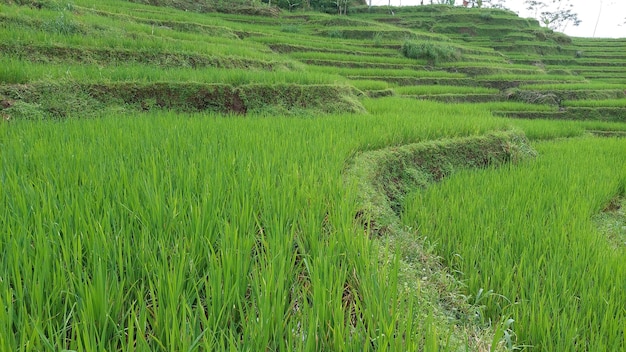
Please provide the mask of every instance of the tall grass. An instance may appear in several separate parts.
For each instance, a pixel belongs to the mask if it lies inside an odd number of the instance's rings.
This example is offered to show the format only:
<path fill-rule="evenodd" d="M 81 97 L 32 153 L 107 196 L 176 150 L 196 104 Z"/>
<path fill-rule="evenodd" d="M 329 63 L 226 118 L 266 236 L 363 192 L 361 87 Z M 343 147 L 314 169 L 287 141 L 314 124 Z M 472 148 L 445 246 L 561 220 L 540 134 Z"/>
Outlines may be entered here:
<path fill-rule="evenodd" d="M 408 226 L 419 226 L 422 235 L 432 240 L 448 265 L 467 281 L 467 294 L 476 296 L 481 292 L 494 292 L 484 302 L 487 308 L 485 320 L 512 317 L 519 344 L 538 350 L 564 351 L 573 350 L 615 351 L 624 349 L 625 312 L 623 306 L 626 291 L 620 288 L 626 277 L 623 251 L 613 249 L 594 227 L 590 217 L 602 209 L 613 196 L 624 192 L 626 184 L 626 158 L 622 152 L 626 146 L 625 140 L 589 138 L 540 143 L 536 146 L 541 155 L 536 162 L 516 167 L 461 174 L 423 192 L 416 192 L 405 203 L 404 223 Z M 580 157 L 593 152 L 594 158 Z"/>
<path fill-rule="evenodd" d="M 41 81 L 50 81 L 69 80 L 83 82 L 98 82 L 102 83 L 126 81 L 139 82 L 161 82 L 166 81 L 216 83 L 220 83 L 237 85 L 253 83 L 268 84 L 288 83 L 309 84 L 332 84 L 348 82 L 344 77 L 320 72 L 278 70 L 274 71 L 250 70 L 215 68 L 201 68 L 197 69 L 180 67 L 166 68 L 140 64 L 128 64 L 103 66 L 92 64 L 51 64 L 31 63 L 10 58 L 6 59 L 0 58 L 0 82 L 11 83 L 23 83 Z"/>

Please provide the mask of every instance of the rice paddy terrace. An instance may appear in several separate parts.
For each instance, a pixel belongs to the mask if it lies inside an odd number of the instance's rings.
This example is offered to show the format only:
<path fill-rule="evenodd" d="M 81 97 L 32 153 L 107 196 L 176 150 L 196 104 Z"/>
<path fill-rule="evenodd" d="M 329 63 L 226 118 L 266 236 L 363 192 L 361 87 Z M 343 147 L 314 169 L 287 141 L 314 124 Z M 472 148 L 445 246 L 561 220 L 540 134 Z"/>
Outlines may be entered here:
<path fill-rule="evenodd" d="M 354 7 L 348 16 L 185 1 L 160 2 L 154 6 L 118 0 L 100 1 L 2 0 L 0 10 L 0 351 L 148 351 L 279 350 L 486 351 L 514 349 L 538 351 L 618 351 L 626 349 L 626 215 L 626 39 L 569 38 L 507 11 L 434 6 L 383 8 Z"/>

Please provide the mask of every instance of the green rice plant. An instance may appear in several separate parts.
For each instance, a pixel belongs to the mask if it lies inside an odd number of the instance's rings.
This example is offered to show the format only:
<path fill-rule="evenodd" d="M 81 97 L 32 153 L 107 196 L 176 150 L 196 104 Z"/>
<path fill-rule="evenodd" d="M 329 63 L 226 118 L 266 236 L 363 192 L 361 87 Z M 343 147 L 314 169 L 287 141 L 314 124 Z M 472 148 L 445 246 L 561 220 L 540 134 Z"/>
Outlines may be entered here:
<path fill-rule="evenodd" d="M 491 111 L 553 111 L 557 111 L 558 107 L 552 105 L 544 104 L 534 104 L 519 102 L 512 102 L 509 101 L 505 102 L 497 102 L 477 103 L 478 106 L 485 108 Z"/>
<path fill-rule="evenodd" d="M 29 78 L 29 74 L 25 71 L 24 67 L 24 63 L 20 62 L 16 60 L 8 59 L 0 59 L 1 64 L 0 67 L 0 82 L 7 84 L 22 84 L 28 82 Z"/>
<path fill-rule="evenodd" d="M 138 82 L 183 82 L 220 83 L 236 85 L 255 83 L 261 84 L 265 83 L 334 84 L 348 82 L 341 76 L 319 72 L 275 71 L 245 71 L 237 69 L 213 69 L 173 68 L 165 70 L 150 65 L 130 64 L 119 66 L 111 66 L 67 64 L 35 64 L 17 60 L 0 58 L 0 63 L 6 64 L 0 70 L 0 79 L 7 83 L 22 83 L 53 80 L 53 81 L 66 80 L 73 82 L 121 82 L 125 81 Z"/>
<path fill-rule="evenodd" d="M 496 94 L 500 93 L 498 89 L 479 87 L 448 86 L 442 85 L 426 85 L 422 86 L 406 86 L 393 88 L 397 94 L 404 95 L 418 95 L 441 94 Z"/>
<path fill-rule="evenodd" d="M 342 68 L 321 66 L 315 66 L 313 67 L 309 67 L 308 71 L 311 72 L 328 73 L 326 74 L 334 73 L 342 76 L 381 77 L 393 77 L 438 78 L 465 78 L 466 75 L 459 73 L 454 73 L 443 71 L 414 70 L 404 69 L 372 68 L 348 68 L 340 67 Z"/>
<path fill-rule="evenodd" d="M 388 82 L 383 81 L 371 80 L 350 80 L 349 83 L 351 85 L 358 89 L 363 90 L 384 90 L 389 88 L 390 87 Z"/>
<path fill-rule="evenodd" d="M 461 62 L 443 63 L 442 62 L 441 67 L 493 67 L 493 62 L 485 60 L 485 61 L 477 62 L 473 61 L 471 62 L 467 62 L 459 61 Z M 518 64 L 514 64 L 508 63 L 503 60 L 501 65 L 497 65 L 503 69 L 518 70 L 529 70 L 540 71 L 537 67 L 532 65 Z"/>
<path fill-rule="evenodd" d="M 59 13 L 58 17 L 53 21 L 45 23 L 43 28 L 47 31 L 53 32 L 57 33 L 61 35 L 71 35 L 82 34 L 81 26 L 75 21 L 71 15 L 63 11 Z"/>
<path fill-rule="evenodd" d="M 582 344 L 593 350 L 607 351 L 623 349 L 624 291 L 615 289 L 615 285 L 626 273 L 623 263 L 623 251 L 615 249 L 594 227 L 591 217 L 602 209 L 609 200 L 623 190 L 626 172 L 622 150 L 626 147 L 624 140 L 588 138 L 545 142 L 536 145 L 541 156 L 537 161 L 517 167 L 462 173 L 424 191 L 415 192 L 405 203 L 404 222 L 409 226 L 419 226 L 423 235 L 436 241 L 437 250 L 451 268 L 461 273 L 468 284 L 468 293 L 491 290 L 501 295 L 485 300 L 487 317 L 496 320 L 504 316 L 515 320 L 514 327 L 518 343 L 542 350 L 571 350 Z M 580 158 L 585 153 L 594 153 L 595 158 Z M 598 184 L 598 178 L 607 181 Z"/>
<path fill-rule="evenodd" d="M 301 60 L 312 59 L 346 61 L 355 61 L 371 63 L 394 64 L 402 64 L 415 66 L 415 61 L 410 59 L 404 58 L 399 56 L 395 57 L 381 56 L 368 55 L 364 53 L 357 53 L 349 54 L 337 53 L 317 52 L 313 51 L 311 52 L 298 52 L 290 53 L 289 56 L 295 59 Z"/>
<path fill-rule="evenodd" d="M 291 107 L 287 98 L 302 99 L 301 86 L 328 85 L 366 90 L 394 90 L 400 94 L 497 94 L 495 89 L 449 86 L 396 87 L 379 79 L 398 78 L 458 80 L 460 84 L 477 84 L 462 69 L 489 66 L 519 74 L 478 77 L 501 81 L 609 79 L 619 79 L 621 41 L 575 41 L 576 46 L 524 46 L 520 50 L 560 50 L 560 55 L 504 55 L 492 49 L 493 41 L 442 35 L 423 33 L 396 26 L 430 25 L 468 14 L 453 8 L 401 9 L 412 16 L 390 18 L 377 13 L 353 14 L 350 19 L 307 13 L 271 18 L 233 14 L 202 14 L 115 0 L 104 1 L 74 0 L 70 9 L 45 0 L 41 8 L 0 4 L 0 89 L 0 229 L 0 350 L 112 350 L 168 351 L 173 350 L 465 350 L 532 345 L 541 350 L 623 350 L 623 292 L 614 288 L 624 275 L 622 253 L 596 232 L 589 220 L 625 189 L 623 140 L 589 138 L 536 143 L 541 153 L 537 161 L 520 166 L 458 175 L 438 186 L 404 199 L 407 238 L 375 238 L 372 227 L 360 223 L 359 187 L 344 175 L 355 156 L 369 151 L 436 139 L 463 137 L 519 128 L 532 140 L 582 136 L 591 131 L 626 131 L 625 124 L 594 121 L 525 121 L 492 116 L 491 111 L 556 111 L 556 106 L 510 103 L 446 104 L 399 97 L 361 98 L 368 113 L 317 116 Z M 122 104 L 78 98 L 89 93 L 79 90 L 61 101 L 59 90 L 98 84 L 103 87 L 178 86 L 198 83 L 252 87 L 295 87 L 293 96 L 258 99 L 266 105 L 242 118 L 209 114 L 135 113 Z M 413 38 L 429 38 L 442 70 L 421 67 L 430 61 L 399 56 L 400 40 L 373 41 L 373 30 L 386 38 L 410 31 Z M 364 63 L 370 68 L 309 67 L 294 60 Z M 621 89 L 624 84 L 580 83 L 552 86 L 564 89 Z M 65 112 L 64 104 L 79 112 L 59 121 L 43 120 L 50 110 Z M 320 22 L 350 39 L 314 36 Z M 623 100 L 565 102 L 578 106 L 622 106 Z M 548 71 L 579 74 L 535 75 L 534 60 L 543 60 Z M 463 57 L 464 62 L 443 63 L 441 47 Z M 194 68 L 183 57 L 213 59 L 215 64 Z M 48 88 L 35 103 L 21 98 L 43 86 Z M 443 264 L 425 255 L 436 250 L 450 270 L 429 271 Z M 493 11 L 489 21 L 496 25 L 514 17 Z M 45 53 L 74 51 L 80 59 Z M 582 49 L 589 57 L 576 59 L 568 52 Z M 99 110 L 98 119 L 80 119 L 91 110 Z M 148 110 L 158 105 L 153 97 L 144 101 Z M 487 34 L 505 28 L 478 26 Z M 151 61 L 133 61 L 136 56 L 157 58 Z M 42 49 L 29 58 L 27 47 Z M 507 64 L 510 58 L 530 64 Z M 466 276 L 449 280 L 458 270 Z"/>
<path fill-rule="evenodd" d="M 405 57 L 415 59 L 422 59 L 427 60 L 430 64 L 434 65 L 440 62 L 458 61 L 461 57 L 457 49 L 449 45 L 433 42 L 432 41 L 418 42 L 406 41 L 403 45 L 401 51 Z"/>
<path fill-rule="evenodd" d="M 300 26 L 294 25 L 285 25 L 281 26 L 281 32 L 292 33 L 299 33 L 303 30 L 302 29 Z"/>
<path fill-rule="evenodd" d="M 623 85 L 607 83 L 589 82 L 584 83 L 565 83 L 553 84 L 555 83 L 547 84 L 530 84 L 522 85 L 518 88 L 525 90 L 587 90 L 618 89 L 623 88 Z"/>
<path fill-rule="evenodd" d="M 496 74 L 492 75 L 485 75 L 477 76 L 476 79 L 491 80 L 516 80 L 523 81 L 527 80 L 536 81 L 543 80 L 571 82 L 580 82 L 585 81 L 585 77 L 580 76 L 568 75 L 563 75 L 541 74 L 536 75 L 520 74 Z"/>
<path fill-rule="evenodd" d="M 6 309 L 0 310 L 0 349 L 55 349 L 160 350 L 237 348 L 255 350 L 269 348 L 353 350 L 365 347 L 414 350 L 420 342 L 417 331 L 427 331 L 432 343 L 451 334 L 450 328 L 435 322 L 415 324 L 408 308 L 394 287 L 399 287 L 396 258 L 380 266 L 376 246 L 354 221 L 357 190 L 341 178 L 346 159 L 355 151 L 447 136 L 479 134 L 494 128 L 504 128 L 507 122 L 491 117 L 485 109 L 424 102 L 419 107 L 405 99 L 365 100 L 371 114 L 288 119 L 272 117 L 238 119 L 209 115 L 152 114 L 144 116 L 110 116 L 89 120 L 69 119 L 62 122 L 17 121 L 0 125 L 1 163 L 0 224 L 8 235 L 0 239 L 0 250 L 6 254 L 0 264 L 0 300 Z"/>
<path fill-rule="evenodd" d="M 564 101 L 563 104 L 564 106 L 573 107 L 626 107 L 626 99 L 611 99 L 609 100 L 588 100 L 568 101 Z"/>

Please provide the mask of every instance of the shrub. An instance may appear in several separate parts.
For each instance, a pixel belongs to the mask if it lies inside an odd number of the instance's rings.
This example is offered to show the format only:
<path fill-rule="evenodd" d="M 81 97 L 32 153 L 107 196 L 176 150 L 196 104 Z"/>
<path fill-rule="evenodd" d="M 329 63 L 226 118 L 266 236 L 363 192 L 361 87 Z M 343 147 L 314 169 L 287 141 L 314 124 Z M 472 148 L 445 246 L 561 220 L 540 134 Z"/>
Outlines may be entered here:
<path fill-rule="evenodd" d="M 46 22 L 44 27 L 48 31 L 64 35 L 72 35 L 82 33 L 82 31 L 79 23 L 76 22 L 62 10 L 59 15 L 56 19 L 52 21 Z"/>
<path fill-rule="evenodd" d="M 281 31 L 287 33 L 300 33 L 301 31 L 301 27 L 298 25 L 285 25 L 281 26 Z"/>
<path fill-rule="evenodd" d="M 46 116 L 46 114 L 42 108 L 40 104 L 17 101 L 7 108 L 3 110 L 4 116 L 5 114 L 7 120 L 11 118 L 21 120 L 43 120 Z"/>
<path fill-rule="evenodd" d="M 381 47 L 384 41 L 383 34 L 379 32 L 378 32 L 374 34 L 373 38 L 374 46 L 377 47 Z"/>
<path fill-rule="evenodd" d="M 436 64 L 439 62 L 446 62 L 459 60 L 461 56 L 457 49 L 449 45 L 431 41 L 422 41 L 418 42 L 414 41 L 405 41 L 401 49 L 403 55 L 408 58 L 419 59 L 425 59 L 431 64 Z"/>
<path fill-rule="evenodd" d="M 482 12 L 481 14 L 480 12 L 479 18 L 484 21 L 489 21 L 493 19 L 491 12 Z"/>
<path fill-rule="evenodd" d="M 344 38 L 344 35 L 342 31 L 338 30 L 331 30 L 327 32 L 328 37 L 333 38 Z"/>

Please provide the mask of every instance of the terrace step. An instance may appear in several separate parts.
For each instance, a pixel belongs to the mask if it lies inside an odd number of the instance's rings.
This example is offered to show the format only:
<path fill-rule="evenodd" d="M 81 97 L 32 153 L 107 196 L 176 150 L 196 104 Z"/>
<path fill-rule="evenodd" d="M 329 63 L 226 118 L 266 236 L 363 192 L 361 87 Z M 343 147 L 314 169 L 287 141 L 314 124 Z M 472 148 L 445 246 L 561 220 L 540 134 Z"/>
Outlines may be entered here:
<path fill-rule="evenodd" d="M 453 73 L 461 73 L 466 74 L 470 76 L 493 75 L 498 74 L 528 74 L 526 75 L 540 74 L 541 73 L 539 68 L 531 68 L 527 69 L 519 68 L 508 68 L 505 66 L 495 66 L 476 66 L 454 67 L 448 67 L 444 68 L 445 71 Z"/>
<path fill-rule="evenodd" d="M 352 68 L 395 69 L 405 69 L 420 70 L 424 70 L 425 66 L 418 65 L 404 64 L 376 63 L 378 62 L 349 61 L 334 60 L 314 59 L 300 59 L 301 62 L 311 65 L 318 66 L 326 66 L 335 67 Z"/>
<path fill-rule="evenodd" d="M 0 113 L 17 118 L 34 118 L 21 113 L 19 106 L 37 110 L 38 115 L 57 119 L 73 116 L 86 117 L 97 115 L 99 111 L 108 107 L 122 107 L 140 111 L 155 110 L 159 109 L 192 112 L 208 111 L 226 114 L 245 114 L 249 112 L 258 112 L 274 108 L 282 112 L 311 110 L 316 113 L 365 112 L 364 108 L 358 101 L 353 88 L 339 85 L 255 84 L 235 86 L 224 84 L 210 84 L 177 82 L 143 83 L 126 82 L 112 83 L 65 83 L 59 84 L 42 82 L 28 85 L 0 85 Z M 48 99 L 55 101 L 70 101 L 74 104 L 48 106 Z"/>
<path fill-rule="evenodd" d="M 588 130 L 587 132 L 595 136 L 602 137 L 609 137 L 626 138 L 626 131 L 617 131 L 597 130 Z"/>
<path fill-rule="evenodd" d="M 572 108 L 574 107 L 558 111 L 495 111 L 492 113 L 496 116 L 501 116 L 510 118 L 531 119 L 551 119 L 574 120 L 588 120 L 612 122 L 626 122 L 626 108 L 596 107 L 597 108 L 580 107 Z"/>
<path fill-rule="evenodd" d="M 524 96 L 529 96 L 533 95 L 538 97 L 542 96 L 553 95 L 557 101 L 570 100 L 593 100 L 616 99 L 626 98 L 626 90 L 618 89 L 594 89 L 572 90 L 563 89 L 561 90 L 550 89 L 542 90 L 530 90 L 520 89 L 522 90 L 508 92 L 509 99 L 518 100 L 518 97 L 525 101 Z"/>
<path fill-rule="evenodd" d="M 228 68 L 250 68 L 268 70 L 273 70 L 277 63 L 240 57 L 232 57 L 212 56 L 188 53 L 143 51 L 108 48 L 96 48 L 50 45 L 18 45 L 0 44 L 0 51 L 3 55 L 33 62 L 56 63 L 95 63 L 104 64 L 135 63 L 155 65 L 162 67 L 188 67 L 192 68 L 203 67 Z M 277 65 L 284 65 L 284 62 Z"/>
<path fill-rule="evenodd" d="M 374 80 L 383 81 L 401 86 L 420 85 L 445 85 L 468 86 L 476 86 L 504 90 L 518 87 L 525 84 L 556 84 L 571 83 L 571 81 L 551 80 L 507 80 L 485 79 L 461 78 L 430 77 L 426 78 L 408 77 L 371 76 L 346 76 L 346 78 L 353 80 Z"/>
<path fill-rule="evenodd" d="M 403 97 L 424 100 L 453 103 L 474 103 L 491 102 L 506 101 L 506 97 L 502 95 L 498 94 L 431 94 L 429 95 L 403 95 Z"/>
<path fill-rule="evenodd" d="M 401 86 L 424 85 L 445 85 L 468 86 L 478 86 L 476 80 L 469 78 L 447 78 L 443 77 L 439 78 L 435 77 L 422 78 L 414 77 L 401 77 L 379 76 L 347 76 L 345 77 L 351 80 L 373 80 L 382 81 L 395 84 Z"/>
<path fill-rule="evenodd" d="M 269 44 L 269 47 L 271 50 L 277 53 L 286 54 L 293 52 L 315 52 L 334 53 L 343 54 L 358 55 L 387 57 L 397 56 L 397 53 L 371 52 L 366 52 L 357 50 L 341 49 L 327 49 L 316 47 L 310 47 L 298 45 L 282 43 Z"/>

